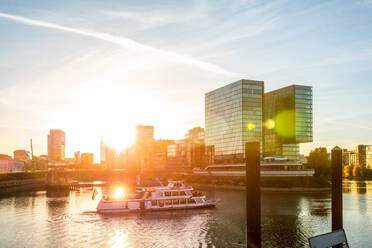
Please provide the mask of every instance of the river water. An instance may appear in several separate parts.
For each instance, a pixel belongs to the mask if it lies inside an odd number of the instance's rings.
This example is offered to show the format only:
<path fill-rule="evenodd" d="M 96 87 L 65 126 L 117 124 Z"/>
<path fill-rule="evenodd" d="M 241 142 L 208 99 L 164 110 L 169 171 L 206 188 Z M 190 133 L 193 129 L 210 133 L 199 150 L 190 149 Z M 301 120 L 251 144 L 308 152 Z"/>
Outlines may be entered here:
<path fill-rule="evenodd" d="M 91 200 L 92 188 L 84 188 L 79 191 L 48 193 L 44 191 L 18 194 L 14 196 L 0 199 L 0 247 L 153 247 L 240 247 L 234 244 L 240 242 L 244 243 L 245 231 L 245 191 L 223 190 L 205 191 L 209 197 L 221 199 L 216 209 L 186 210 L 179 210 L 164 212 L 140 213 L 107 216 L 98 214 L 94 211 L 99 199 Z M 328 193 L 276 193 L 262 192 L 262 231 L 263 247 L 308 247 L 307 238 L 319 234 L 331 231 L 331 199 Z M 344 205 L 344 227 L 351 247 L 372 247 L 372 182 L 367 182 L 346 181 L 344 185 L 343 201 Z"/>

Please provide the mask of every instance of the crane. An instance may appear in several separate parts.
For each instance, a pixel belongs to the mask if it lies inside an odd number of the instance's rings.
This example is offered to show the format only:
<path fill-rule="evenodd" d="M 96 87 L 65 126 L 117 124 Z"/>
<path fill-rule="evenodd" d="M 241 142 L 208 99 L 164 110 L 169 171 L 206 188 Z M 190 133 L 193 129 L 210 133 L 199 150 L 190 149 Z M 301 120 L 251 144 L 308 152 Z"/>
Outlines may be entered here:
<path fill-rule="evenodd" d="M 35 166 L 34 159 L 33 146 L 32 139 L 30 139 L 31 153 L 31 160 L 32 164 L 31 165 L 32 169 L 36 169 L 34 168 Z"/>

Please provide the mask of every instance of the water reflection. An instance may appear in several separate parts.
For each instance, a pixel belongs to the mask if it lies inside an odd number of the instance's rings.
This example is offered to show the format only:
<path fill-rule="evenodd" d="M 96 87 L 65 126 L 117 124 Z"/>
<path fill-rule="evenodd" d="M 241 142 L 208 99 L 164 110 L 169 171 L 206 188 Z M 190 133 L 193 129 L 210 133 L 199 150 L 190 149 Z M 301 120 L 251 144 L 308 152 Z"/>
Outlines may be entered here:
<path fill-rule="evenodd" d="M 58 191 L 42 192 L 35 194 L 26 194 L 8 198 L 0 199 L 0 227 L 4 234 L 0 238 L 0 247 L 126 247 L 234 247 L 232 244 L 245 243 L 245 217 L 246 203 L 244 191 L 218 190 L 205 192 L 209 197 L 221 199 L 216 209 L 201 209 L 157 212 L 139 213 L 124 215 L 100 215 L 95 212 L 96 202 L 91 200 L 92 189 L 84 188 L 79 191 L 65 192 Z M 262 197 L 262 231 L 263 247 L 302 247 L 307 246 L 307 237 L 331 231 L 331 196 L 328 192 L 324 194 L 300 193 L 276 193 L 263 192 Z M 344 194 L 344 224 L 350 243 L 353 247 L 367 247 L 370 239 L 367 230 L 372 230 L 372 213 L 368 210 L 368 206 L 372 205 L 371 182 L 365 182 L 347 181 L 345 187 L 349 192 Z"/>
<path fill-rule="evenodd" d="M 367 191 L 367 184 L 364 182 L 357 182 L 357 193 L 360 194 L 365 194 Z"/>
<path fill-rule="evenodd" d="M 111 248 L 118 248 L 133 247 L 127 242 L 127 238 L 129 234 L 129 232 L 125 233 L 123 233 L 119 231 L 115 230 L 114 233 L 111 238 L 108 242 Z"/>
<path fill-rule="evenodd" d="M 372 182 L 364 181 L 358 181 L 344 180 L 343 183 L 343 193 L 349 193 L 366 194 L 372 192 Z"/>
<path fill-rule="evenodd" d="M 30 204 L 30 198 L 26 197 L 15 197 L 14 200 L 14 206 L 15 208 L 24 209 L 28 208 Z"/>

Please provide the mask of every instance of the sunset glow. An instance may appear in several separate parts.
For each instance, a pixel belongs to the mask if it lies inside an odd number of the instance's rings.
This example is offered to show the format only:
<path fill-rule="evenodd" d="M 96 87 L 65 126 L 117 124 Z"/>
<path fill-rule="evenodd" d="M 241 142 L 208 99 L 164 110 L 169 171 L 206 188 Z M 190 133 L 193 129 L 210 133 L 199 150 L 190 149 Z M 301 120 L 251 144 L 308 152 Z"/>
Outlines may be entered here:
<path fill-rule="evenodd" d="M 126 197 L 125 196 L 125 194 L 122 188 L 120 187 L 119 187 L 115 190 L 114 197 L 118 199 Z"/>

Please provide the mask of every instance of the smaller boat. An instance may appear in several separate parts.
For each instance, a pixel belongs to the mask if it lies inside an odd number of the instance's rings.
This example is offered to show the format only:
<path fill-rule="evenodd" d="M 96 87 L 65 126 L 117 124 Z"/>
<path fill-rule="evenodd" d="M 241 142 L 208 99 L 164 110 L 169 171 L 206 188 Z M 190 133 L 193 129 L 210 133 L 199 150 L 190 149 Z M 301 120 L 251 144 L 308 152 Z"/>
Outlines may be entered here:
<path fill-rule="evenodd" d="M 104 193 L 97 207 L 97 211 L 100 213 L 118 213 L 141 212 L 154 211 L 169 210 L 184 209 L 207 208 L 215 207 L 217 201 L 213 200 L 207 200 L 205 195 L 200 192 L 195 192 L 192 186 L 186 186 L 183 181 L 179 181 L 169 180 L 167 186 L 147 187 L 137 187 L 135 193 L 131 194 L 125 194 L 121 188 L 117 188 L 112 196 Z M 94 197 L 95 193 L 93 193 Z"/>

